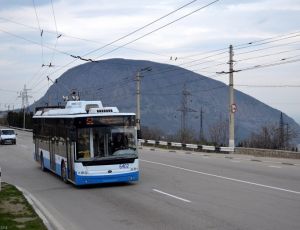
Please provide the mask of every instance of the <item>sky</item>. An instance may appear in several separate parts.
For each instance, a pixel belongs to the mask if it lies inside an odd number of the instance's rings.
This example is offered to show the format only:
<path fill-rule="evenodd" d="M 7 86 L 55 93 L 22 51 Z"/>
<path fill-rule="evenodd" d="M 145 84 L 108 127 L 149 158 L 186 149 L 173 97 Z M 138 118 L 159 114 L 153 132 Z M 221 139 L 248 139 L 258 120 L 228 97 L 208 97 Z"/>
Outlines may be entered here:
<path fill-rule="evenodd" d="M 22 101 L 19 96 L 25 84 L 30 96 L 29 102 L 32 103 L 42 97 L 55 79 L 74 66 L 85 63 L 85 61 L 72 58 L 70 55 L 78 56 L 94 60 L 101 60 L 111 58 L 121 58 L 141 60 L 147 60 L 180 66 L 228 84 L 228 74 L 217 74 L 217 72 L 228 71 L 228 46 L 233 45 L 234 57 L 234 79 L 235 88 L 287 114 L 300 124 L 300 0 L 221 0 L 217 1 L 201 0 L 195 1 L 172 14 L 121 40 L 114 42 L 118 39 L 191 2 L 191 0 L 124 0 L 120 1 L 112 0 L 0 0 L 0 110 L 20 108 Z M 99 49 L 85 56 L 84 55 L 97 49 Z"/>

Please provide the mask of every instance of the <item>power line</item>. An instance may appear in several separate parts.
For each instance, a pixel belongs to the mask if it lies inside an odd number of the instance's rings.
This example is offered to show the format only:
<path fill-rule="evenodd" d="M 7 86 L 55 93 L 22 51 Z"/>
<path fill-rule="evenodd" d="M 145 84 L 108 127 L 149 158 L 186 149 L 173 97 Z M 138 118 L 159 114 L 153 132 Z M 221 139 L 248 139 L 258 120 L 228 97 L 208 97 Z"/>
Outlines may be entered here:
<path fill-rule="evenodd" d="M 246 45 L 251 44 L 252 44 L 263 41 L 269 40 L 280 37 L 286 36 L 288 35 L 278 35 L 280 36 L 270 37 L 272 38 L 263 39 L 247 43 L 238 45 L 238 46 L 248 44 Z M 286 39 L 289 38 L 291 38 L 292 36 L 289 37 L 281 38 L 280 40 Z M 294 33 L 290 33 L 290 35 L 292 34 L 296 34 L 299 32 L 292 32 Z M 6 20 L 12 21 L 13 20 L 5 19 Z M 188 67 L 184 67 L 187 68 L 192 66 L 186 66 Z M 25 25 L 21 23 L 20 23 L 18 24 Z M 274 40 L 277 41 L 280 39 L 276 39 L 278 40 Z M 224 49 L 220 49 L 218 50 L 222 50 Z M 182 65 L 186 64 L 188 63 L 185 63 Z M 246 47 L 241 47 L 244 48 Z M 195 60 L 198 61 L 200 60 Z M 201 64 L 203 63 L 198 63 Z M 32 26 L 31 28 L 33 28 Z M 297 36 L 299 35 L 295 35 Z M 294 37 L 295 37 L 294 35 L 293 38 Z M 261 45 L 260 43 L 259 45 Z"/>
<path fill-rule="evenodd" d="M 227 51 L 222 51 L 223 50 L 227 49 L 228 48 L 223 48 L 225 49 L 220 49 L 215 51 L 221 51 L 223 52 L 219 52 L 215 54 L 210 54 L 212 55 L 207 56 L 194 60 L 186 62 L 180 65 L 183 65 L 193 63 L 200 61 L 205 60 L 209 58 L 225 54 L 227 54 Z M 262 48 L 254 50 L 244 52 L 236 53 L 236 55 L 246 54 L 258 51 L 260 51 L 268 49 L 275 48 L 287 45 L 298 43 L 299 41 L 286 43 L 285 44 L 281 44 L 264 48 Z M 254 47 L 250 45 L 246 47 L 236 48 L 239 49 L 243 49 L 251 47 Z M 265 43 L 263 43 L 255 45 L 253 46 L 258 46 L 260 45 L 267 44 L 267 42 Z M 288 37 L 280 39 L 281 40 L 290 39 L 291 37 Z M 270 41 L 268 43 L 274 42 L 279 40 L 278 38 L 278 40 Z M 216 52 L 214 51 L 210 52 L 205 53 L 207 54 Z M 251 43 L 246 43 L 248 44 L 252 44 L 255 42 L 249 42 Z M 300 35 L 295 35 L 294 37 L 300 36 Z M 263 41 L 267 39 L 265 39 L 260 40 Z M 216 60 L 220 60 L 222 58 L 220 58 Z M 268 38 L 268 40 L 270 39 L 272 38 Z M 278 36 L 274 37 L 277 38 Z M 298 31 L 297 33 L 299 33 Z M 293 32 L 292 34 L 294 34 Z"/>
<path fill-rule="evenodd" d="M 201 58 L 186 62 L 185 62 L 180 65 L 184 65 L 188 64 L 193 63 L 204 60 L 214 57 L 222 55 L 227 54 L 227 51 L 221 51 L 223 52 L 218 52 L 218 53 L 207 56 Z M 219 60 L 222 58 L 219 58 L 215 60 Z"/>
<path fill-rule="evenodd" d="M 38 43 L 34 41 L 18 35 L 11 33 L 0 28 L 0 31 L 14 37 L 24 40 L 30 43 L 36 44 L 37 45 L 41 45 L 39 44 Z M 43 45 L 43 47 L 45 47 L 51 50 L 53 50 L 60 53 L 64 54 L 68 56 L 72 55 L 68 53 L 63 51 L 58 50 L 55 48 Z M 53 67 L 53 66 L 50 61 L 50 64 L 48 65 L 42 64 L 42 68 L 44 66 Z M 37 83 L 40 84 L 40 83 L 41 82 Z M 35 85 L 34 87 L 36 87 Z"/>
<path fill-rule="evenodd" d="M 190 67 L 189 65 L 188 67 Z M 205 69 L 204 67 L 203 69 Z M 285 39 L 286 39 L 286 38 L 285 37 Z"/>
<path fill-rule="evenodd" d="M 127 77 L 123 79 L 123 82 L 119 83 L 121 82 L 115 82 L 120 84 L 122 84 L 118 86 L 116 85 L 114 84 L 116 83 L 111 83 L 108 85 L 105 86 L 108 87 L 111 85 L 115 85 L 115 86 L 111 88 L 122 88 L 126 86 L 125 84 L 133 83 L 133 79 L 131 79 Z M 178 85 L 178 83 L 174 84 L 173 84 L 162 87 L 159 88 L 162 88 L 169 87 L 174 85 Z M 201 79 L 195 79 L 194 81 L 186 82 L 188 83 L 200 80 L 203 80 Z M 207 90 L 199 90 L 202 91 L 209 91 L 214 89 L 209 89 Z M 174 71 L 183 70 L 181 69 L 174 69 L 176 70 L 172 70 Z M 221 88 L 226 86 L 220 86 L 222 87 L 218 87 L 215 89 Z M 149 95 L 151 94 L 146 91 L 145 93 Z M 168 95 L 173 95 L 171 94 L 165 94 Z M 155 75 L 158 73 L 154 74 Z M 151 75 L 153 74 L 148 74 Z M 205 80 L 207 79 L 202 79 Z M 153 95 L 155 95 L 154 93 Z M 104 86 L 103 87 L 104 89 Z"/>
<path fill-rule="evenodd" d="M 55 42 L 54 49 L 56 49 L 59 37 L 60 37 L 58 32 L 56 19 L 54 10 L 53 1 L 51 0 L 52 15 L 53 15 L 54 22 L 56 34 L 56 38 Z M 50 58 L 50 64 L 52 63 L 55 53 L 53 49 L 51 60 Z"/>
<path fill-rule="evenodd" d="M 276 66 L 280 65 L 293 63 L 298 62 L 300 61 L 300 59 L 295 59 L 297 60 L 284 61 L 272 63 L 262 65 L 258 65 L 242 69 L 235 71 L 237 72 L 251 70 L 260 68 L 264 68 L 269 67 Z M 286 59 L 281 59 L 284 60 Z"/>
<path fill-rule="evenodd" d="M 238 48 L 240 47 L 235 48 L 235 50 L 244 49 L 251 47 L 259 46 L 267 44 L 276 42 L 284 40 L 293 38 L 298 37 L 300 36 L 300 34 L 295 35 L 282 38 L 269 41 L 256 44 L 252 44 L 247 46 L 242 47 Z M 299 33 L 298 31 L 297 33 Z"/>
<path fill-rule="evenodd" d="M 33 5 L 34 9 L 37 22 L 40 34 L 40 38 L 42 57 L 42 65 L 44 62 L 44 57 L 43 42 L 43 30 L 41 28 L 38 16 L 36 7 L 35 2 L 36 1 L 32 0 Z"/>
<path fill-rule="evenodd" d="M 118 84 L 122 84 L 122 86 L 125 82 L 126 84 L 126 81 L 133 81 L 133 79 L 129 79 L 128 77 L 124 77 L 126 78 L 122 78 L 122 79 L 115 82 L 110 83 L 107 85 L 101 86 L 101 88 L 108 87 L 110 85 L 116 86 Z M 33 89 L 35 88 L 42 83 L 45 79 L 43 79 L 45 78 L 41 79 L 34 84 L 31 88 Z M 112 64 L 124 65 L 128 66 L 130 64 L 126 64 L 119 62 L 115 62 Z M 43 89 L 40 89 L 36 91 L 40 91 Z M 45 86 L 47 85 L 43 86 L 43 87 L 47 87 Z M 132 74 L 134 74 L 133 72 Z"/>
<path fill-rule="evenodd" d="M 278 39 L 271 41 L 266 42 L 257 44 L 255 45 L 251 45 L 255 43 L 273 39 L 274 38 L 276 38 L 285 36 L 287 35 L 274 36 L 276 37 L 259 40 L 253 42 L 245 43 L 248 44 L 252 44 L 247 46 L 246 46 L 238 48 L 236 49 L 242 49 L 251 47 L 256 46 L 267 44 L 273 42 L 279 41 L 296 37 L 300 36 L 298 33 L 300 32 L 294 32 L 289 34 L 298 34 L 296 35 L 290 36 Z M 182 65 L 184 65 L 196 62 L 220 55 L 225 54 L 228 52 L 226 51 L 222 52 L 221 52 L 204 57 L 199 59 L 186 62 L 178 66 L 181 66 L 185 68 L 192 67 L 190 66 L 185 67 Z M 283 44 L 265 48 L 259 49 L 253 51 L 249 51 L 241 53 L 236 53 L 239 54 L 244 54 L 267 49 L 273 48 L 277 48 L 277 47 L 289 44 L 297 43 L 299 42 L 290 42 L 292 43 Z M 217 51 L 221 51 L 226 49 L 228 48 L 223 48 L 225 49 L 220 49 L 209 52 L 206 53 L 213 53 Z M 204 63 L 215 61 L 215 60 L 205 61 Z M 239 44 L 241 45 L 237 45 L 237 46 L 241 46 L 244 44 Z M 220 58 L 216 60 L 221 60 L 223 58 Z M 201 64 L 203 63 L 198 63 Z M 247 60 L 246 58 L 245 60 Z M 197 65 L 196 63 L 195 65 Z M 193 64 L 192 66 L 194 66 Z M 205 67 L 204 69 L 206 69 Z"/>
<path fill-rule="evenodd" d="M 95 50 L 93 50 L 81 56 L 72 56 L 76 58 L 76 59 L 68 63 L 60 68 L 61 69 L 56 70 L 49 74 L 50 75 L 54 74 L 55 73 L 75 62 L 76 60 L 81 59 L 81 58 L 106 47 L 124 38 L 129 36 L 134 33 L 141 30 L 163 18 L 164 18 L 173 13 L 186 6 L 187 6 L 187 4 L 175 10 L 160 18 L 155 20 L 140 28 L 132 32 L 101 47 Z M 184 18 L 190 15 L 207 7 L 219 1 L 220 0 L 216 0 L 206 5 L 179 18 L 167 24 L 140 37 L 130 42 L 117 47 L 109 52 L 110 53 L 113 52 L 118 49 L 125 47 L 125 46 L 134 42 L 150 34 L 155 32 Z M 106 54 L 102 54 L 101 56 L 108 54 L 108 53 L 104 53 Z M 193 0 L 190 4 L 193 2 L 194 2 Z"/>
<path fill-rule="evenodd" d="M 45 74 L 47 74 L 48 71 L 46 71 L 50 69 L 49 68 L 53 68 L 55 66 L 52 64 L 54 59 L 57 46 L 58 40 L 60 36 L 58 32 L 56 19 L 54 9 L 53 2 L 54 1 L 50 0 L 51 2 L 52 15 L 53 17 L 55 27 L 56 37 L 54 45 L 52 51 L 52 53 L 49 64 L 48 65 L 43 62 L 42 67 L 50 67 L 40 75 L 41 76 Z"/>
<path fill-rule="evenodd" d="M 28 83 L 32 81 L 38 76 L 39 76 L 43 69 L 41 66 L 39 66 L 37 71 L 31 76 L 27 82 L 28 85 L 31 85 Z"/>
<path fill-rule="evenodd" d="M 293 52 L 299 50 L 300 50 L 300 48 L 297 49 L 289 50 L 273 53 L 264 55 L 252 57 L 247 58 L 243 59 L 235 60 L 235 62 L 239 62 L 248 60 L 260 58 L 265 57 L 273 56 L 279 54 Z"/>
<path fill-rule="evenodd" d="M 198 65 L 197 64 L 195 64 L 188 66 L 183 66 L 183 64 L 179 64 L 181 65 L 171 66 L 169 66 L 161 69 L 161 70 L 156 72 L 154 71 L 147 76 L 153 76 L 170 72 L 181 71 L 183 71 L 182 67 L 183 68 L 187 68 L 192 67 L 196 65 Z M 223 65 L 225 64 L 223 63 L 219 62 L 221 63 L 212 66 L 202 67 L 201 70 L 216 66 Z M 206 63 L 212 62 L 216 62 L 216 60 L 220 60 L 222 59 L 218 59 L 214 60 L 210 60 L 200 63 L 198 63 L 199 66 L 200 65 Z M 190 63 L 192 62 L 188 62 L 186 63 Z M 191 70 L 189 71 L 193 71 L 195 70 Z M 209 73 L 213 73 L 215 72 L 211 72 Z M 199 68 L 198 70 L 200 70 Z M 203 72 L 205 72 L 204 70 Z"/>
<path fill-rule="evenodd" d="M 255 52 L 259 51 L 263 51 L 264 50 L 276 48 L 289 45 L 294 44 L 296 44 L 300 42 L 300 41 L 292 41 L 294 42 L 290 42 L 286 43 L 273 46 L 271 46 L 263 48 L 252 50 L 238 53 L 240 52 L 237 52 L 236 55 L 241 55 Z"/>
<path fill-rule="evenodd" d="M 267 38 L 257 40 L 245 43 L 243 43 L 235 45 L 235 47 L 239 47 L 242 46 L 242 47 L 238 49 L 241 49 L 251 47 L 251 45 L 261 42 L 271 40 L 282 37 L 285 37 L 290 35 L 299 34 L 300 32 L 300 31 L 295 31 L 297 32 L 286 33 L 288 34 L 283 34 Z M 209 51 L 200 53 L 187 56 L 182 57 L 178 57 L 178 59 L 187 59 L 191 57 L 199 56 L 217 52 L 222 51 L 226 51 L 222 53 L 227 53 L 227 49 L 229 48 L 225 47 L 227 48 L 222 48 Z M 271 41 L 268 43 L 274 42 L 279 40 L 274 40 L 276 41 Z M 288 38 L 284 38 L 281 40 L 285 39 L 288 39 L 289 37 Z M 298 36 L 300 35 L 295 35 Z M 265 44 L 267 44 L 266 42 Z M 260 45 L 262 45 L 261 43 Z"/>
<path fill-rule="evenodd" d="M 62 37 L 74 39 L 86 42 L 104 45 L 101 42 L 89 39 L 83 38 L 82 38 L 64 33 L 59 31 L 55 32 L 57 31 L 45 30 L 44 28 L 44 34 L 47 33 L 55 34 L 57 38 L 64 38 Z M 151 51 L 148 51 L 134 48 L 128 47 L 124 47 L 125 49 L 132 50 L 136 52 L 139 52 L 146 53 L 158 56 L 167 57 L 169 57 L 169 55 L 164 54 Z M 15 24 L 35 30 L 39 30 L 40 29 L 29 25 L 12 20 L 7 18 L 1 17 L 0 18 L 2 20 L 7 21 L 12 23 Z M 116 47 L 117 47 L 117 45 L 111 45 L 109 46 Z M 58 33 L 58 37 L 57 35 Z"/>
<path fill-rule="evenodd" d="M 283 51 L 271 54 L 262 55 L 248 58 L 242 59 L 233 62 L 235 62 L 236 63 L 247 60 L 255 59 L 264 57 L 273 56 L 277 54 L 286 53 L 295 51 L 300 50 L 300 49 L 295 49 L 293 50 Z M 210 68 L 216 67 L 221 65 L 223 64 L 215 64 L 217 65 L 213 65 L 201 68 L 191 70 L 193 71 L 197 71 Z M 280 61 L 285 61 L 289 59 L 295 58 L 300 56 L 300 55 L 297 55 L 289 57 L 281 58 Z M 268 67 L 264 65 L 257 65 L 252 67 L 251 68 L 251 69 L 255 67 Z M 272 66 L 273 66 L 273 63 L 268 63 L 265 65 Z M 234 71 L 236 72 L 239 72 L 245 70 L 243 69 L 239 70 Z M 274 65 L 284 64 L 286 63 L 277 63 Z M 285 64 L 294 62 L 295 61 L 290 61 L 292 62 L 285 62 L 287 63 Z M 249 68 L 244 68 L 247 69 Z M 222 71 L 221 73 L 223 73 Z"/>
<path fill-rule="evenodd" d="M 236 61 L 234 62 L 239 62 L 247 60 L 259 58 L 264 57 L 266 57 L 278 54 L 291 52 L 299 50 L 300 49 L 293 49 L 295 50 L 291 50 L 283 51 L 271 54 L 262 55 L 248 58 L 242 59 Z M 221 65 L 223 64 L 215 64 L 217 65 L 213 65 L 196 69 L 190 70 L 193 71 L 197 71 L 210 68 L 216 67 Z M 300 55 L 294 55 L 296 56 L 281 58 L 280 61 L 285 61 L 289 59 L 296 58 L 294 57 L 299 57 Z M 264 50 L 268 48 L 262 48 L 264 49 L 258 49 L 260 50 Z M 243 71 L 241 70 L 236 70 L 236 72 Z M 252 52 L 254 51 L 249 51 L 246 53 Z M 274 64 L 272 63 L 267 63 L 270 64 Z M 273 47 L 271 48 L 274 48 L 274 45 Z M 275 46 L 275 47 L 279 47 L 277 46 Z M 259 50 L 254 50 L 257 51 Z M 289 63 L 291 62 L 286 62 Z M 288 44 L 290 44 L 289 42 Z M 186 66 L 185 68 L 187 68 Z"/>
<path fill-rule="evenodd" d="M 267 38 L 257 40 L 250 42 L 242 44 L 239 44 L 235 46 L 237 47 L 247 45 L 251 45 L 257 43 L 266 41 L 271 40 L 282 37 L 285 37 L 291 35 L 298 34 L 300 33 L 300 31 L 297 31 L 293 32 L 285 34 L 278 35 Z M 300 35 L 296 35 L 298 36 Z"/>
<path fill-rule="evenodd" d="M 51 7 L 52 5 L 51 9 L 52 7 L 52 12 L 55 26 L 56 35 L 59 36 L 58 31 L 56 19 L 54 10 L 53 1 L 54 0 L 51 0 Z"/>
<path fill-rule="evenodd" d="M 194 0 L 170 12 L 163 16 L 158 18 L 151 22 L 129 33 L 117 39 L 116 39 L 109 43 L 103 46 L 92 51 L 87 53 L 84 55 L 82 56 L 86 56 L 98 51 L 119 41 L 132 35 L 144 29 L 169 16 L 193 3 L 197 1 L 198 0 Z"/>
<path fill-rule="evenodd" d="M 151 31 L 135 39 L 120 46 L 110 51 L 100 55 L 96 59 L 111 53 L 115 51 L 139 40 L 147 36 L 172 24 L 189 16 L 195 13 L 212 5 L 219 1 L 220 0 L 216 0 L 212 2 L 195 10 L 187 14 L 172 21 L 162 26 L 157 28 L 157 29 Z"/>
<path fill-rule="evenodd" d="M 50 74 L 53 74 L 58 71 L 60 70 L 58 70 L 52 73 Z M 222 52 L 222 54 L 225 54 L 227 52 Z M 66 65 L 62 67 L 62 68 L 66 67 Z M 263 39 L 261 40 L 265 40 L 267 39 Z M 216 55 L 215 53 L 214 57 Z M 284 35 L 279 35 L 282 36 Z M 278 37 L 280 36 L 275 36 Z M 288 38 L 283 38 L 286 39 Z M 68 65 L 71 63 L 67 64 Z M 270 39 L 269 37 L 268 39 Z M 120 46 L 119 48 L 121 48 Z M 219 53 L 218 55 L 220 55 Z M 206 58 L 208 58 L 207 56 Z M 186 64 L 185 62 L 184 64 Z M 247 44 L 248 44 L 248 43 L 247 42 Z"/>
<path fill-rule="evenodd" d="M 0 28 L 0 31 L 9 35 L 20 39 L 39 46 L 41 45 L 37 42 L 32 40 L 31 40 L 19 35 L 6 31 Z M 69 56 L 71 55 L 70 53 L 56 49 L 55 49 L 52 47 L 48 46 L 44 44 L 43 43 L 43 47 L 46 47 L 47 49 L 54 50 L 59 53 Z"/>
<path fill-rule="evenodd" d="M 254 45 L 255 46 L 257 46 L 273 42 L 279 41 L 296 37 L 300 36 L 298 31 L 284 35 L 281 35 L 270 38 L 258 40 L 253 42 L 245 43 L 249 45 L 236 49 L 242 49 L 251 47 L 251 45 L 256 43 L 273 39 L 273 41 L 270 41 Z M 227 54 L 227 51 L 223 51 L 221 50 L 225 50 L 225 47 L 224 49 L 220 49 L 213 51 L 212 52 L 213 53 L 216 51 L 222 51 L 215 54 L 210 55 L 202 58 L 190 61 L 183 63 L 180 65 L 179 66 L 186 68 L 188 68 L 197 65 L 197 62 L 200 61 L 205 60 L 209 58 L 225 54 Z M 296 42 L 292 42 L 269 47 L 240 53 L 236 53 L 239 54 L 245 54 L 268 49 L 275 48 L 286 45 L 298 43 L 298 41 Z M 198 71 L 201 70 L 217 66 L 222 65 L 220 64 L 216 64 L 218 65 L 214 65 L 198 69 Z M 188 66 L 183 66 L 191 63 L 196 63 L 196 64 Z M 220 59 L 211 60 L 213 61 L 220 60 L 224 58 L 218 58 Z M 200 64 L 209 62 L 211 61 L 205 61 L 207 62 L 198 63 Z M 279 39 L 275 39 L 274 41 L 274 38 L 279 38 L 277 37 L 282 37 Z M 246 44 L 241 44 L 237 46 L 241 46 Z M 211 52 L 209 52 L 206 52 L 207 54 Z M 292 35 L 293 36 L 288 36 L 288 35 Z"/>

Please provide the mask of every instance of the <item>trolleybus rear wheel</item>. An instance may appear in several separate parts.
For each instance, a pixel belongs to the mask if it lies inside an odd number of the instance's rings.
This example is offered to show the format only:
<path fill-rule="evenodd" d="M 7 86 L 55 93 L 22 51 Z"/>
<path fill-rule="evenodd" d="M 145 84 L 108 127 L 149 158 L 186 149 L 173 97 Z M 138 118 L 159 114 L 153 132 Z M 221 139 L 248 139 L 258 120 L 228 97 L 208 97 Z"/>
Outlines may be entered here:
<path fill-rule="evenodd" d="M 43 154 L 41 152 L 40 159 L 40 166 L 42 171 L 46 171 L 44 164 Z"/>

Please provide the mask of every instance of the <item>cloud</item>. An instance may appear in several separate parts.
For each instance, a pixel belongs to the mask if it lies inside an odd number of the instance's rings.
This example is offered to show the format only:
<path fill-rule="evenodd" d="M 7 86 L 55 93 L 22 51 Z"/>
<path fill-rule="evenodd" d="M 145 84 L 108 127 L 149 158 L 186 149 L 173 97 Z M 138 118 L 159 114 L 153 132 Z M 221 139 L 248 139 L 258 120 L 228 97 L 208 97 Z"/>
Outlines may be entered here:
<path fill-rule="evenodd" d="M 0 11 L 9 9 L 18 8 L 22 7 L 33 6 L 33 2 L 30 0 L 21 0 L 23 1 L 17 0 L 1 0 L 1 6 Z M 51 3 L 50 0 L 35 0 L 35 4 L 36 6 L 47 5 Z M 52 0 L 54 4 L 58 1 L 56 0 Z"/>
<path fill-rule="evenodd" d="M 250 12 L 271 11 L 300 11 L 300 5 L 299 1 L 293 0 L 263 0 L 265 1 L 247 2 L 240 3 L 234 4 L 230 4 L 226 7 L 229 11 L 234 12 Z"/>

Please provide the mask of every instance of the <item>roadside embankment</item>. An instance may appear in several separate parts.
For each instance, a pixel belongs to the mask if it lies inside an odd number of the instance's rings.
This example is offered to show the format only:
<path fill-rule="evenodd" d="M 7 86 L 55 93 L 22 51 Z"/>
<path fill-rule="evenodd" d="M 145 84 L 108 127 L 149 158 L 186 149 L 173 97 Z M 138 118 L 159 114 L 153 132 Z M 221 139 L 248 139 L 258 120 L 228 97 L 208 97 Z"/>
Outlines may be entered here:
<path fill-rule="evenodd" d="M 1 186 L 0 197 L 0 230 L 8 229 L 6 230 L 13 229 L 24 229 L 43 230 L 47 229 L 43 222 L 26 199 L 21 191 L 18 190 L 15 186 L 2 182 Z"/>

